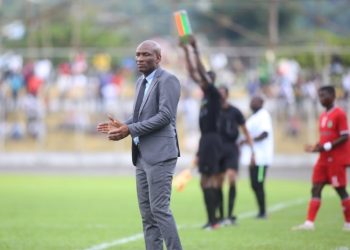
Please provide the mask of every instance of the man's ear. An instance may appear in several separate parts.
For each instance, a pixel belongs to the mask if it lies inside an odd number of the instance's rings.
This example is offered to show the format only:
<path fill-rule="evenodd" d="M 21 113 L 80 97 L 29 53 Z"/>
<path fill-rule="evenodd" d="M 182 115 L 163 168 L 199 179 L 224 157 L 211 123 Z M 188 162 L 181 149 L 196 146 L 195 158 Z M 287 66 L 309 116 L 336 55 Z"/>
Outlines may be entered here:
<path fill-rule="evenodd" d="M 157 62 L 158 63 L 160 63 L 161 59 L 161 54 L 156 54 Z"/>

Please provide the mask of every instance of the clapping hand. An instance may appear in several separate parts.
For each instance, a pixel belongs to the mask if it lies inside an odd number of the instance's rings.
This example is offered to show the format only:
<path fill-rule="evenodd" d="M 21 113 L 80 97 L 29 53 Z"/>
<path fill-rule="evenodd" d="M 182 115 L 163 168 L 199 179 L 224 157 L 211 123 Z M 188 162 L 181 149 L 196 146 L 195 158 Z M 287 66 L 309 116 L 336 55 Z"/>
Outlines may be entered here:
<path fill-rule="evenodd" d="M 113 129 L 121 127 L 123 124 L 117 120 L 115 119 L 110 115 L 108 115 L 108 117 L 109 121 L 98 124 L 97 129 L 97 131 L 103 133 L 103 134 L 107 134 Z"/>
<path fill-rule="evenodd" d="M 130 133 L 128 126 L 125 124 L 119 123 L 119 126 L 116 128 L 112 128 L 108 133 L 108 139 L 114 141 L 118 141 L 123 139 L 129 135 Z"/>

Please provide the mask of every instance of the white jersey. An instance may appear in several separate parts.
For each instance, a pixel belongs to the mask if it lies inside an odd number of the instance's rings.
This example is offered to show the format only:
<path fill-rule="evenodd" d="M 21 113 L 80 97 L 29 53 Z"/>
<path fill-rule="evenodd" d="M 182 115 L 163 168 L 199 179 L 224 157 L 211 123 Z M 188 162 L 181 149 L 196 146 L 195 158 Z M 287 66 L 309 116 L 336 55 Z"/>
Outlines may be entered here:
<path fill-rule="evenodd" d="M 269 133 L 267 137 L 260 141 L 254 141 L 253 144 L 253 149 L 254 147 L 256 165 L 266 165 L 271 166 L 273 159 L 274 151 L 274 147 L 273 130 L 271 117 L 268 111 L 264 109 L 260 109 L 260 110 L 253 114 L 249 118 L 246 122 L 246 127 L 252 138 L 255 138 L 265 132 Z M 246 143 L 241 149 L 241 163 L 244 165 L 249 165 L 251 157 L 251 151 L 248 145 Z"/>

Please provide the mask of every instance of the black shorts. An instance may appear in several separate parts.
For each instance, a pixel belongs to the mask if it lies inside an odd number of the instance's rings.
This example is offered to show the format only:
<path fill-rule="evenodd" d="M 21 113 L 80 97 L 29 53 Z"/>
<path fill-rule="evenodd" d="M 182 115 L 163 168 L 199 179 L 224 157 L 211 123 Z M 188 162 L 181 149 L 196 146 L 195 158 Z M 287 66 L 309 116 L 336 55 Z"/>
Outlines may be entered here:
<path fill-rule="evenodd" d="M 198 158 L 198 163 L 199 171 L 201 174 L 210 175 L 221 172 L 220 171 L 220 160 L 222 157 L 222 143 L 220 135 L 217 133 L 210 133 L 206 134 L 203 134 L 200 139 L 199 143 Z"/>
<path fill-rule="evenodd" d="M 238 171 L 239 167 L 239 156 L 240 154 L 238 146 L 234 143 L 228 143 L 224 142 L 223 145 L 222 157 L 220 161 L 220 168 L 221 172 L 225 172 L 228 169 L 233 169 L 237 171 Z"/>

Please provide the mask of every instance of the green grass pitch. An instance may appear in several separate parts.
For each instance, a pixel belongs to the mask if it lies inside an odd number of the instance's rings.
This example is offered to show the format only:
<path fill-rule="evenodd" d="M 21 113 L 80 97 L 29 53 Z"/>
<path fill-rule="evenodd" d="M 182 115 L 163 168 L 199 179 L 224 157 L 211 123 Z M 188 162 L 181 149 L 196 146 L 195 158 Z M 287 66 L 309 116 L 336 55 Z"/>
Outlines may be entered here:
<path fill-rule="evenodd" d="M 142 231 L 140 218 L 136 201 L 135 182 L 133 177 L 97 177 L 75 176 L 50 176 L 30 175 L 22 176 L 3 173 L 0 177 L 0 249 L 29 249 L 38 250 L 65 249 L 90 249 L 94 246 L 100 246 L 104 249 L 138 250 L 144 248 L 143 238 L 139 235 Z M 342 232 L 343 220 L 339 199 L 329 187 L 325 188 L 323 203 L 316 222 L 316 232 L 293 232 L 289 228 L 304 221 L 310 186 L 308 182 L 296 181 L 268 180 L 267 185 L 267 198 L 268 206 L 272 209 L 267 220 L 257 220 L 252 217 L 256 214 L 256 205 L 247 180 L 239 180 L 236 210 L 239 221 L 237 226 L 227 227 L 212 231 L 204 231 L 199 228 L 206 221 L 198 179 L 193 179 L 183 193 L 173 192 L 172 201 L 172 209 L 179 227 L 180 236 L 185 250 L 196 250 L 267 249 L 328 249 L 341 250 L 350 249 L 350 233 Z M 132 236 L 136 237 L 132 240 L 128 241 Z"/>

